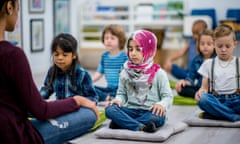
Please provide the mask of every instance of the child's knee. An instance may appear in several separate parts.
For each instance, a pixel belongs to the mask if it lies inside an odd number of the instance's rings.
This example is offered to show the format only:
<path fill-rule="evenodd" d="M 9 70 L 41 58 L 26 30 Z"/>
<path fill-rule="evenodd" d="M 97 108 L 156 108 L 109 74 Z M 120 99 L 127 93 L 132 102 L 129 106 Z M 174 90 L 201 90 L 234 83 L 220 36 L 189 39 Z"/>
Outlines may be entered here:
<path fill-rule="evenodd" d="M 200 97 L 200 100 L 198 102 L 199 105 L 204 105 L 208 103 L 209 99 L 209 95 L 206 93 L 202 93 Z"/>
<path fill-rule="evenodd" d="M 166 118 L 166 116 L 156 116 L 151 118 L 153 119 L 150 121 L 153 121 L 156 125 L 156 127 L 160 127 L 164 125 Z"/>
<path fill-rule="evenodd" d="M 109 116 L 113 115 L 111 114 L 117 114 L 115 113 L 119 111 L 119 110 L 117 105 L 115 104 L 111 105 L 108 105 L 110 106 L 106 107 L 105 111 L 105 115 L 109 118 Z"/>

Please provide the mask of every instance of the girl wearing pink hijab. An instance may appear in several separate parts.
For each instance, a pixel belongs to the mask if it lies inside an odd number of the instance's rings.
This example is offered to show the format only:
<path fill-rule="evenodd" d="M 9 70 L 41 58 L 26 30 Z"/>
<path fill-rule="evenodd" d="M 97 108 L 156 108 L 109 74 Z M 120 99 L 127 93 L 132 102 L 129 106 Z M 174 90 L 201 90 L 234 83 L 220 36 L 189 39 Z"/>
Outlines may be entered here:
<path fill-rule="evenodd" d="M 129 61 L 125 62 L 124 67 L 120 74 L 119 86 L 118 88 L 116 97 L 112 100 L 106 104 L 106 116 L 112 120 L 109 127 L 113 129 L 121 128 L 135 131 L 154 132 L 165 123 L 167 110 L 168 110 L 172 103 L 173 97 L 168 78 L 166 73 L 159 65 L 154 63 L 153 58 L 156 52 L 157 42 L 156 36 L 153 33 L 146 30 L 137 30 L 131 34 L 127 42 L 127 49 Z"/>

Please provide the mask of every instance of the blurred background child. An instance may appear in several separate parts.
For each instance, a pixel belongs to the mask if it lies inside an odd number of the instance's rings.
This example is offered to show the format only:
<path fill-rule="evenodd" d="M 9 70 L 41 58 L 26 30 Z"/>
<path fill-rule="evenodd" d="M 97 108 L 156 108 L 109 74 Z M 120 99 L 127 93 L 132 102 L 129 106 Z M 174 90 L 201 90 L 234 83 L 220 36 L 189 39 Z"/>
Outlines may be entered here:
<path fill-rule="evenodd" d="M 199 34 L 199 37 L 197 43 L 197 48 L 199 52 L 199 54 L 198 55 L 194 57 L 193 62 L 192 60 L 191 65 L 187 74 L 187 77 L 178 81 L 175 88 L 179 95 L 183 96 L 188 97 L 194 98 L 195 94 L 200 87 L 201 87 L 202 77 L 197 71 L 201 65 L 206 59 L 211 58 L 215 56 L 215 53 L 213 39 L 213 32 L 210 30 L 206 30 Z"/>
<path fill-rule="evenodd" d="M 128 59 L 125 51 L 124 51 L 126 40 L 126 36 L 125 32 L 124 27 L 114 24 L 110 24 L 112 25 L 107 25 L 104 29 L 102 33 L 102 37 L 101 38 L 104 45 L 106 49 L 106 51 L 102 53 L 101 59 L 98 66 L 97 70 L 93 76 L 92 75 L 93 83 L 97 81 L 104 75 L 106 79 L 107 85 L 107 87 L 97 86 L 95 86 L 95 89 L 99 98 L 98 101 L 105 101 L 108 95 L 110 97 L 115 97 L 118 86 L 118 82 L 119 76 L 120 71 L 123 66 L 124 62 Z"/>
<path fill-rule="evenodd" d="M 165 70 L 176 78 L 179 79 L 184 79 L 187 75 L 187 73 L 190 67 L 191 63 L 193 59 L 197 54 L 196 46 L 196 42 L 198 38 L 199 33 L 202 33 L 206 28 L 207 30 L 207 25 L 205 21 L 203 20 L 195 20 L 192 27 L 192 33 L 193 37 L 189 40 L 188 44 L 173 55 L 167 58 L 164 68 Z M 178 59 L 181 58 L 186 54 L 187 54 L 187 57 L 186 68 L 183 68 L 173 63 Z"/>

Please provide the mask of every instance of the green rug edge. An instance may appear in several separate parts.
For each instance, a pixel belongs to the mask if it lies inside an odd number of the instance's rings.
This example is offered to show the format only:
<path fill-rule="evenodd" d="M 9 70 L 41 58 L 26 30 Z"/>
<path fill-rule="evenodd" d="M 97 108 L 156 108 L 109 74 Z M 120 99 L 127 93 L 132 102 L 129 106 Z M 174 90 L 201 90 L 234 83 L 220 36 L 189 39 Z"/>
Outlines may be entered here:
<path fill-rule="evenodd" d="M 107 119 L 105 115 L 105 110 L 99 110 L 99 118 L 96 122 L 94 126 L 90 129 L 90 131 L 94 131 L 95 130 L 103 124 Z"/>
<path fill-rule="evenodd" d="M 195 99 L 191 98 L 178 95 L 176 96 L 174 96 L 173 103 L 175 105 L 197 105 L 197 103 Z"/>

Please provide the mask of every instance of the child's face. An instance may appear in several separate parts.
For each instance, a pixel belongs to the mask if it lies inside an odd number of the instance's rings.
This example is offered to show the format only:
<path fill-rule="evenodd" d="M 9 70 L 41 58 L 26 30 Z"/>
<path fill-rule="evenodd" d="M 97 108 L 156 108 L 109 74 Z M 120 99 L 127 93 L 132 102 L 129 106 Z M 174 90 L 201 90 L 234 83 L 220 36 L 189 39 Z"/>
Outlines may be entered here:
<path fill-rule="evenodd" d="M 130 40 L 128 47 L 128 52 L 129 58 L 131 61 L 133 63 L 137 65 L 141 64 L 143 61 L 143 56 L 140 46 L 138 46 L 135 40 Z"/>
<path fill-rule="evenodd" d="M 224 61 L 226 61 L 231 60 L 234 48 L 236 47 L 237 43 L 238 42 L 234 41 L 233 36 L 231 33 L 230 35 L 217 38 L 214 42 L 215 47 L 217 56 L 218 56 L 218 58 Z"/>
<path fill-rule="evenodd" d="M 204 31 L 205 29 L 202 23 L 198 23 L 194 25 L 193 24 L 192 30 L 192 34 L 194 39 L 197 40 L 200 33 Z"/>
<path fill-rule="evenodd" d="M 57 48 L 55 52 L 53 52 L 53 60 L 56 66 L 59 68 L 63 71 L 67 70 L 71 65 L 74 58 L 75 60 L 76 56 L 72 54 L 74 53 L 70 52 L 64 52 L 58 45 Z"/>
<path fill-rule="evenodd" d="M 105 46 L 108 51 L 119 49 L 119 40 L 117 36 L 111 34 L 113 33 L 110 32 L 106 32 L 104 36 L 104 44 Z"/>
<path fill-rule="evenodd" d="M 214 45 L 212 36 L 207 35 L 203 35 L 200 37 L 199 46 L 200 52 L 203 56 L 205 58 L 210 58 L 212 55 L 214 51 Z"/>

